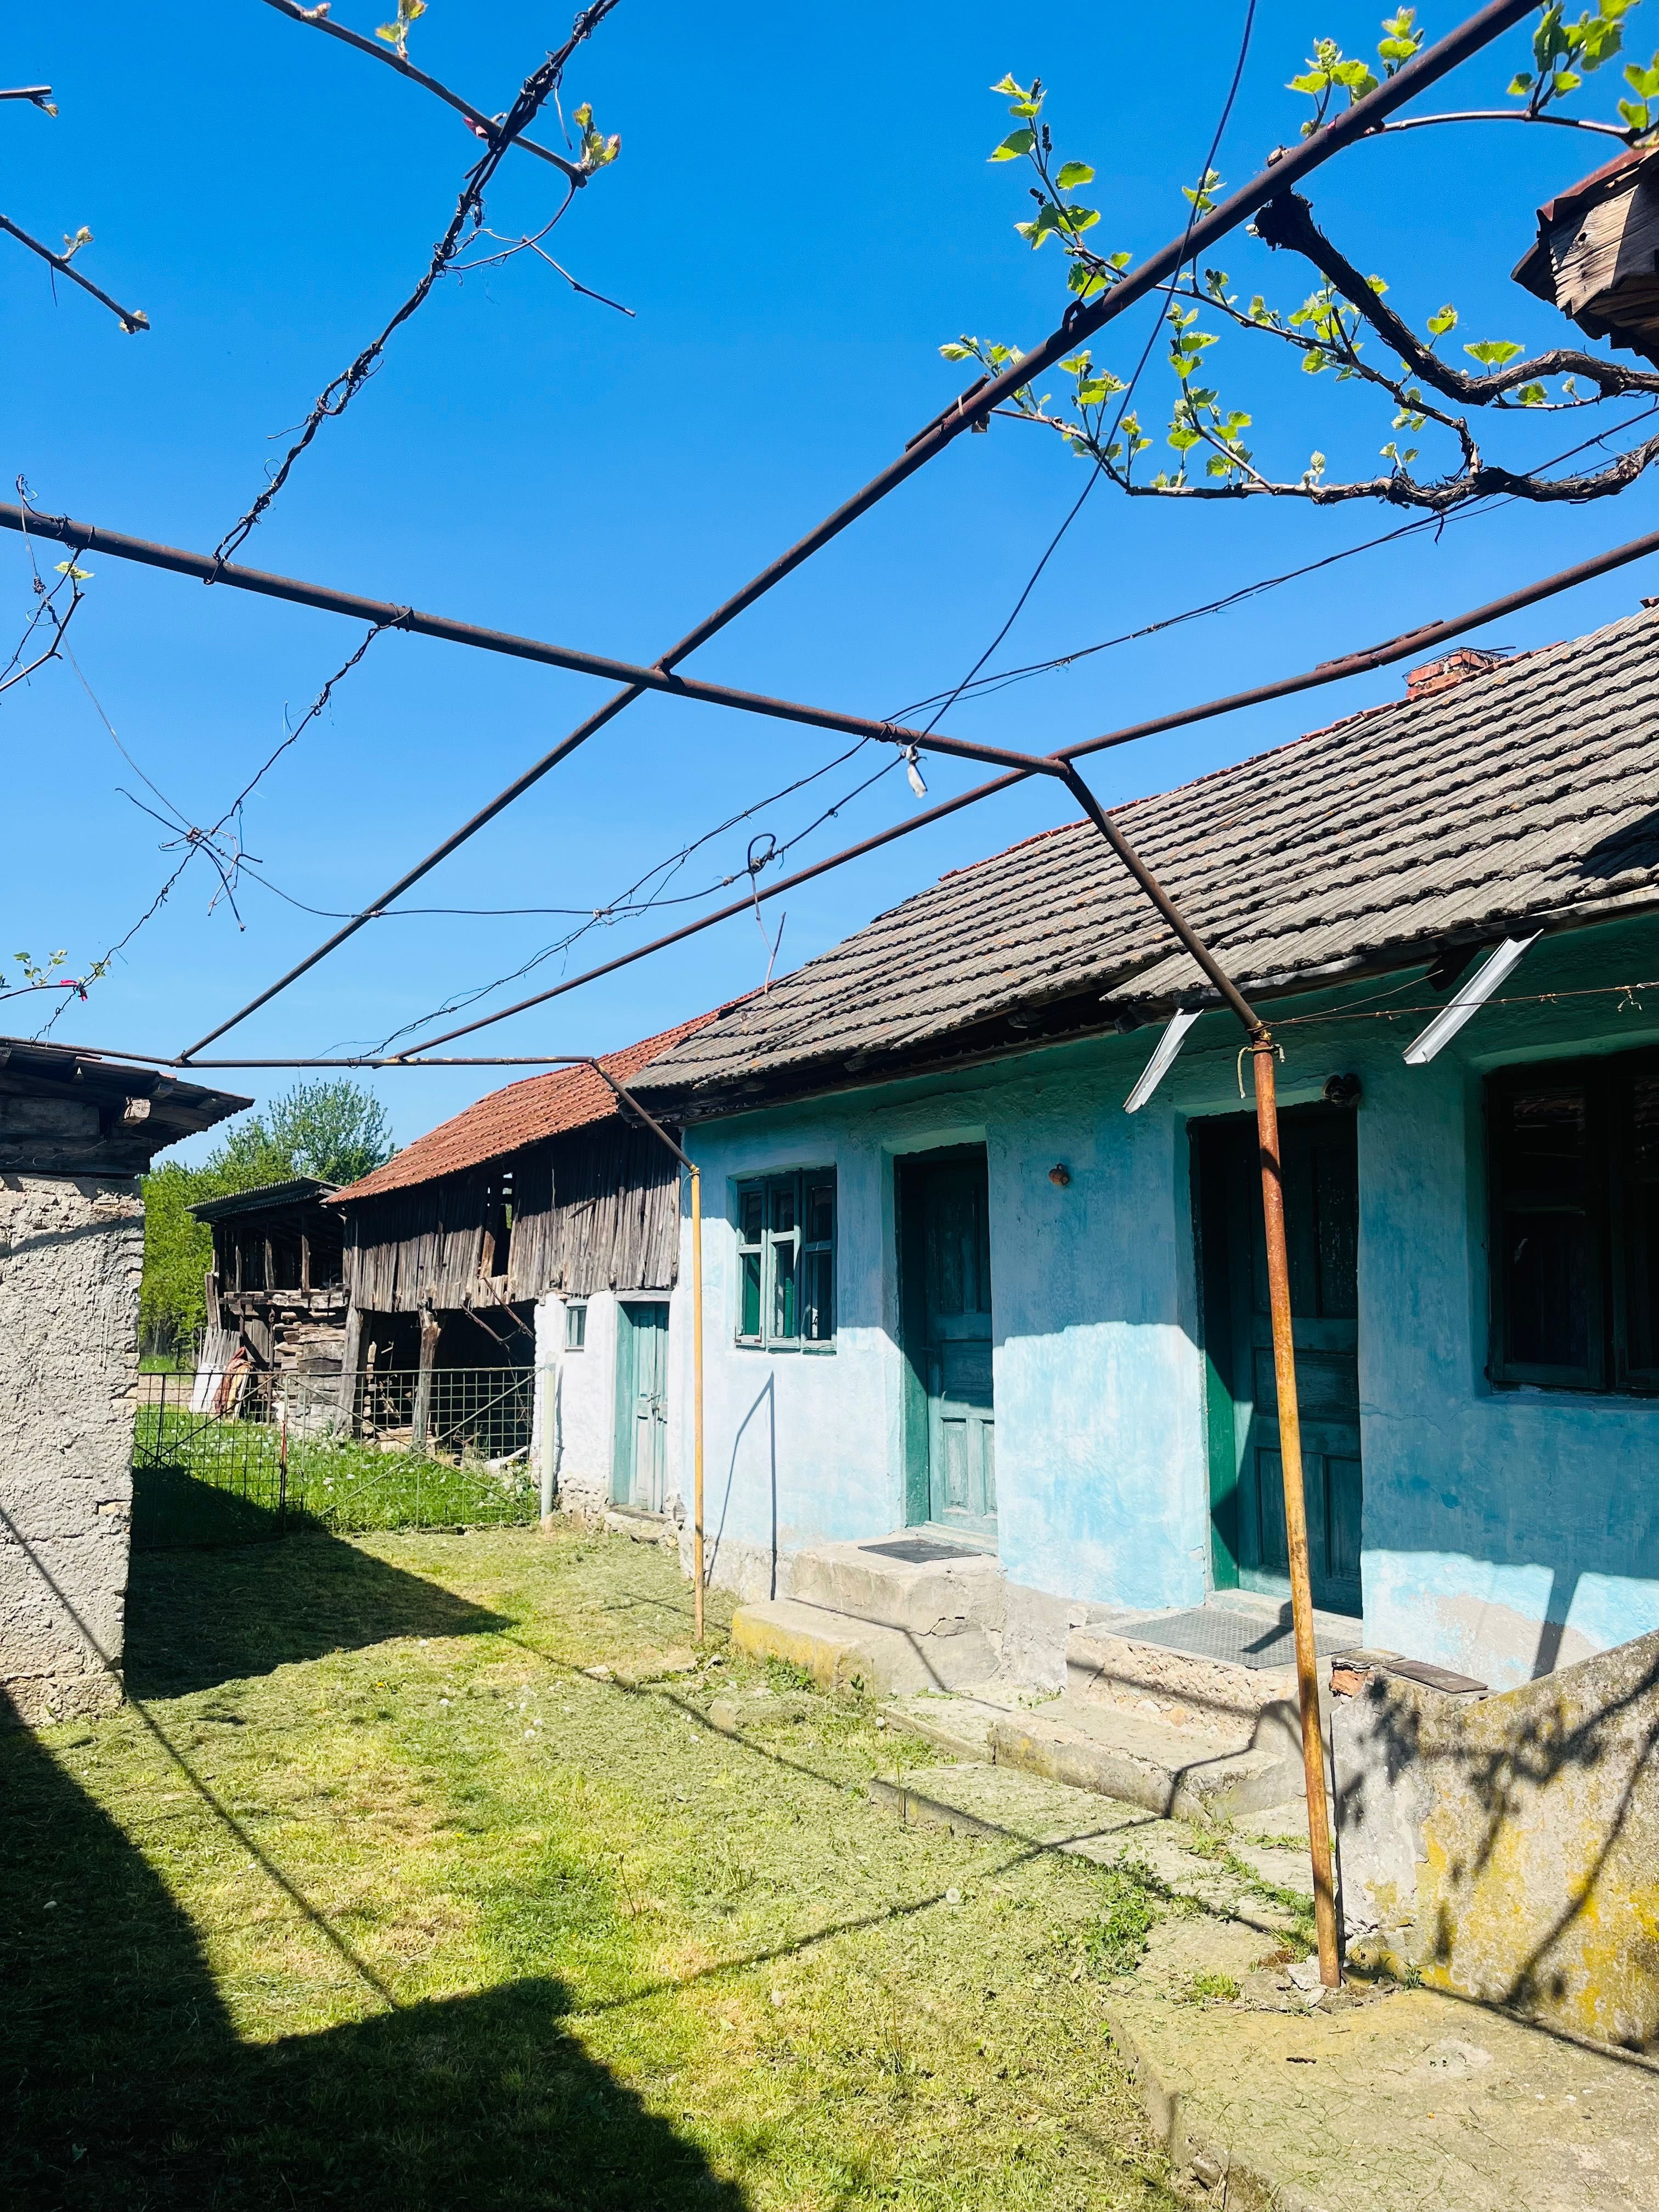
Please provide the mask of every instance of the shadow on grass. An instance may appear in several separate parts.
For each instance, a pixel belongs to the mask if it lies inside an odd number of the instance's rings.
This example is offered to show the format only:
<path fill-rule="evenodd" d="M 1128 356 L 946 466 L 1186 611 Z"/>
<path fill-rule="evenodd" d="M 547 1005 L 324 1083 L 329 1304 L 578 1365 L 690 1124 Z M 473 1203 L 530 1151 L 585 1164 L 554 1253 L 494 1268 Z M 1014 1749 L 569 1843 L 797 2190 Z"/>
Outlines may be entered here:
<path fill-rule="evenodd" d="M 490 1632 L 513 1625 L 505 1618 L 322 1532 L 307 1530 L 276 1543 L 251 1542 L 245 1548 L 134 1553 L 127 1609 L 125 1683 L 137 1699 L 179 1696 L 231 1680 L 267 1674 L 278 1666 L 409 1636 L 435 1638 Z"/>
<path fill-rule="evenodd" d="M 495 2208 L 701 2208 L 741 2212 L 744 2194 L 710 2172 L 702 2154 L 596 2063 L 565 2031 L 566 1993 L 554 1979 L 530 1980 L 480 1995 L 389 2009 L 357 2024 L 259 2045 L 238 2040 L 189 1923 L 146 1862 L 31 1735 L 10 1729 L 0 1735 L 0 2190 L 7 2207 L 69 2212 L 218 2212 L 218 2208 L 364 2208 L 372 2212 L 495 2212 Z"/>

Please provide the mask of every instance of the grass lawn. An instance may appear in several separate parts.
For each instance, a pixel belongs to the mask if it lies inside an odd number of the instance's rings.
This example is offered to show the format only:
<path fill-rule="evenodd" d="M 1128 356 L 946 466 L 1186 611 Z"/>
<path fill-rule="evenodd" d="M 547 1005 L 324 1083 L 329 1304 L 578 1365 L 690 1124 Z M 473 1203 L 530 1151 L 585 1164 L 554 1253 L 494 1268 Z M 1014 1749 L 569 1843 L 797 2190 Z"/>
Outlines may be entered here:
<path fill-rule="evenodd" d="M 294 1536 L 281 1543 L 138 1557 L 130 1605 L 127 1708 L 101 1722 L 0 1735 L 0 2194 L 7 2207 L 341 2207 L 475 2212 L 495 2207 L 959 2208 L 992 2212 L 1175 2205 L 1102 2018 L 1103 1976 L 1124 1964 L 1122 1879 L 1078 1861 L 900 1825 L 865 1790 L 904 1749 L 866 1712 L 738 1662 L 659 1673 L 689 1643 L 690 1595 L 672 1560 L 621 1538 L 512 1528 L 454 1535 Z M 738 1701 L 741 1735 L 720 1734 L 707 1716 L 714 1698 Z"/>

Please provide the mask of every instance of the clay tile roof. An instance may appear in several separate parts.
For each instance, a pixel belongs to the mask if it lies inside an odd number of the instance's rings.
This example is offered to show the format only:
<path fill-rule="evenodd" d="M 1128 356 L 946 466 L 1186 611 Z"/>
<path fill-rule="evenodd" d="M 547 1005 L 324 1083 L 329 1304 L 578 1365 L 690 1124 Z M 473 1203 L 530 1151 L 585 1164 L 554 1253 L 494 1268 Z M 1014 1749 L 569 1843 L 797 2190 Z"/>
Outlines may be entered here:
<path fill-rule="evenodd" d="M 1659 908 L 1659 619 L 1644 611 L 1580 638 L 1504 660 L 1425 696 L 1370 707 L 1291 743 L 1115 811 L 1130 837 L 1247 993 L 1418 963 L 1447 944 L 1489 944 L 1511 928 Z M 640 1085 L 645 1103 L 739 1101 L 787 1070 L 794 1086 L 859 1073 L 872 1057 L 945 1049 L 951 1036 L 998 1015 L 1088 992 L 1149 1013 L 1213 994 L 1090 824 L 1073 822 L 947 876 L 666 1052 Z"/>
<path fill-rule="evenodd" d="M 496 1091 L 416 1139 L 380 1168 L 337 1194 L 329 1203 L 347 1205 L 471 1169 L 544 1139 L 605 1119 L 618 1111 L 613 1094 L 593 1069 L 581 1065 L 529 1078 Z M 717 1017 L 710 1012 L 611 1054 L 599 1055 L 600 1064 L 624 1085 L 653 1059 Z"/>

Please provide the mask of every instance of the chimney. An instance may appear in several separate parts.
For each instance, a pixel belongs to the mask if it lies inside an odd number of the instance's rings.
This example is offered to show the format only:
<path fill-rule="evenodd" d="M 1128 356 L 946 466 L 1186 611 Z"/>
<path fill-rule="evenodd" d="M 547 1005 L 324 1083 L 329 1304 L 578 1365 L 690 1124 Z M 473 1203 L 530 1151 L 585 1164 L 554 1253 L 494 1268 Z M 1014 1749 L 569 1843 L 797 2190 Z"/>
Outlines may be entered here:
<path fill-rule="evenodd" d="M 1463 647 L 1407 672 L 1407 701 L 1412 702 L 1454 687 L 1472 676 L 1481 674 L 1500 665 L 1506 657 L 1502 651 Z"/>

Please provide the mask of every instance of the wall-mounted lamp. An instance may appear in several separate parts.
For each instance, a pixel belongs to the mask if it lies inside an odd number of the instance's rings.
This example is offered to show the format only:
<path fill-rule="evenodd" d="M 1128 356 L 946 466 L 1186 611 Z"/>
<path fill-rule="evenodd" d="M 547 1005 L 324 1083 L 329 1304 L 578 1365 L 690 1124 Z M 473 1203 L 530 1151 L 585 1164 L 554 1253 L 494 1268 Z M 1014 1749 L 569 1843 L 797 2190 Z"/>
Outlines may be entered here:
<path fill-rule="evenodd" d="M 1057 1164 L 1048 1170 L 1048 1178 L 1052 1184 L 1060 1188 L 1066 1188 L 1073 1182 L 1070 1169 L 1063 1164 Z"/>
<path fill-rule="evenodd" d="M 1338 1107 L 1351 1108 L 1358 1106 L 1362 1095 L 1361 1078 L 1352 1073 L 1342 1073 L 1328 1077 L 1323 1086 L 1322 1096 L 1326 1103 Z"/>

